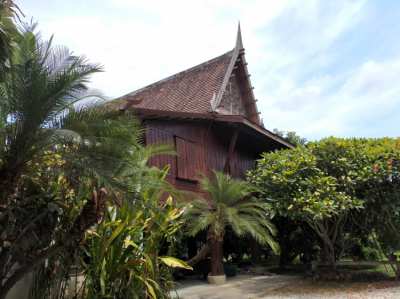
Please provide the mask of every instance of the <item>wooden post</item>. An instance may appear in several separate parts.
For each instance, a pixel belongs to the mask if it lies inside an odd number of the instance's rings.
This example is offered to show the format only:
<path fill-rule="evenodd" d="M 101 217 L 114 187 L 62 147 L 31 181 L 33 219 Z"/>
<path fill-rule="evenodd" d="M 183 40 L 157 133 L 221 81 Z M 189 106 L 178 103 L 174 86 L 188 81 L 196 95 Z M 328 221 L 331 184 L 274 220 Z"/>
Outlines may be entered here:
<path fill-rule="evenodd" d="M 234 151 L 236 144 L 239 132 L 236 128 L 231 138 L 228 150 L 228 154 L 226 160 L 223 171 L 228 174 L 231 174 L 232 168 L 231 170 L 231 165 L 230 165 Z"/>

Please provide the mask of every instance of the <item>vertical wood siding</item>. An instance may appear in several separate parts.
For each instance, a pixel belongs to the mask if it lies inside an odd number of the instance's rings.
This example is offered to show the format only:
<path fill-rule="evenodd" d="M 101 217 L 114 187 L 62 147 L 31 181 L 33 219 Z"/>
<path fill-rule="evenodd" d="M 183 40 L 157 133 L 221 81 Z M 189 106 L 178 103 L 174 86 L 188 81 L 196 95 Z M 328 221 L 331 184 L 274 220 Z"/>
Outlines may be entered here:
<path fill-rule="evenodd" d="M 178 188 L 197 192 L 199 191 L 198 176 L 200 172 L 209 175 L 215 170 L 222 171 L 226 161 L 228 153 L 230 139 L 233 134 L 233 128 L 225 127 L 218 125 L 205 122 L 165 120 L 152 120 L 146 122 L 146 144 L 169 144 L 174 148 L 178 155 L 161 155 L 153 157 L 150 161 L 150 165 L 162 168 L 168 165 L 170 169 L 168 177 L 168 180 Z M 254 167 L 257 158 L 259 153 L 253 151 L 251 144 L 245 143 L 236 147 L 231 160 L 231 174 L 236 177 L 244 178 L 246 171 Z"/>

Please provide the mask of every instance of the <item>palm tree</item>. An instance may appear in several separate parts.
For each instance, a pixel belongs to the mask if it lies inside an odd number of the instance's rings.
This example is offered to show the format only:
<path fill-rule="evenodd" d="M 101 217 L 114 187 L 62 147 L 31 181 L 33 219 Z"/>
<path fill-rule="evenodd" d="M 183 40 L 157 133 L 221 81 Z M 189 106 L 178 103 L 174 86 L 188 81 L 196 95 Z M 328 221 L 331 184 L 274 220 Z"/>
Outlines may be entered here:
<path fill-rule="evenodd" d="M 194 236 L 199 232 L 207 230 L 207 242 L 206 246 L 202 248 L 197 256 L 188 262 L 192 265 L 209 253 L 211 256 L 211 276 L 224 275 L 223 262 L 223 243 L 226 227 L 230 226 L 235 234 L 240 237 L 246 235 L 252 236 L 258 243 L 269 245 L 275 252 L 279 249 L 273 238 L 275 234 L 275 228 L 269 220 L 270 217 L 268 204 L 259 201 L 252 197 L 254 190 L 246 181 L 234 179 L 227 175 L 215 171 L 212 179 L 205 177 L 201 180 L 201 185 L 206 194 L 205 198 L 199 198 L 193 201 L 187 213 L 189 229 L 189 235 Z"/>
<path fill-rule="evenodd" d="M 87 228 L 99 221 L 104 213 L 105 199 L 119 192 L 132 192 L 121 177 L 122 170 L 136 165 L 137 160 L 133 157 L 140 143 L 138 125 L 134 118 L 129 115 L 122 115 L 117 111 L 110 111 L 104 107 L 74 108 L 73 104 L 80 100 L 87 91 L 87 83 L 92 74 L 102 71 L 102 66 L 88 63 L 84 57 L 75 56 L 64 47 L 53 48 L 51 41 L 43 42 L 32 26 L 19 33 L 15 40 L 18 45 L 12 49 L 12 60 L 5 76 L 0 82 L 0 226 L 2 242 L 0 244 L 0 298 L 3 299 L 14 284 L 46 259 L 63 251 L 72 253 L 77 250 Z M 58 191 L 57 176 L 67 178 L 69 186 L 76 190 L 74 201 L 65 199 L 66 195 Z M 47 175 L 57 169 L 54 189 L 45 180 L 39 184 L 31 177 L 38 178 L 38 172 Z M 43 168 L 43 162 L 49 154 L 62 157 L 62 165 L 57 165 L 51 169 Z"/>
<path fill-rule="evenodd" d="M 18 16 L 22 14 L 18 7 L 13 0 L 0 0 L 0 80 L 2 82 L 3 76 L 10 66 L 10 59 L 11 53 L 13 49 L 13 43 L 15 38 L 18 34 L 17 28 L 14 22 L 14 19 L 20 17 Z"/>

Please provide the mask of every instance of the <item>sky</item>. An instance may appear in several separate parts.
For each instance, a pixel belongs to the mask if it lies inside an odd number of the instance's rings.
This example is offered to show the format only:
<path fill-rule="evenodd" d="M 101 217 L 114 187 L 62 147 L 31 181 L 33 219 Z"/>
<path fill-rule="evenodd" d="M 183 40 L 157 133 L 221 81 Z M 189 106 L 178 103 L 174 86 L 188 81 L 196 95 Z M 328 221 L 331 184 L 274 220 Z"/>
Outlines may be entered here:
<path fill-rule="evenodd" d="M 16 0 L 27 19 L 36 21 L 44 39 L 54 34 L 54 43 L 66 46 L 76 54 L 84 55 L 92 62 L 101 63 L 106 71 L 94 76 L 90 86 L 110 98 L 117 97 L 229 51 L 234 47 L 238 22 L 240 21 L 247 62 L 259 109 L 266 128 L 293 131 L 310 140 L 316 140 L 327 136 L 354 137 L 367 137 L 400 136 L 400 0 L 334 0 L 163 0 L 47 0 Z"/>

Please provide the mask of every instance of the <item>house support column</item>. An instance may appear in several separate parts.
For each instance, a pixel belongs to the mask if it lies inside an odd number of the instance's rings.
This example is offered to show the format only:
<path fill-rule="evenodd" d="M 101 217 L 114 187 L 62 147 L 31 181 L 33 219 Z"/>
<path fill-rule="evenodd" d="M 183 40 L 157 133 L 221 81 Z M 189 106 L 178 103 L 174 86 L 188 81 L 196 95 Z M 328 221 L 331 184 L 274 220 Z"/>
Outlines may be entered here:
<path fill-rule="evenodd" d="M 235 129 L 231 138 L 228 150 L 228 154 L 225 163 L 223 172 L 230 175 L 232 171 L 231 165 L 231 161 L 233 157 L 234 150 L 236 145 L 239 132 L 239 130 L 237 129 Z"/>

